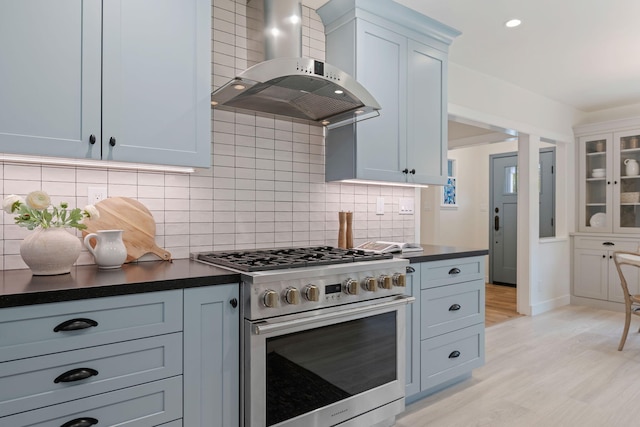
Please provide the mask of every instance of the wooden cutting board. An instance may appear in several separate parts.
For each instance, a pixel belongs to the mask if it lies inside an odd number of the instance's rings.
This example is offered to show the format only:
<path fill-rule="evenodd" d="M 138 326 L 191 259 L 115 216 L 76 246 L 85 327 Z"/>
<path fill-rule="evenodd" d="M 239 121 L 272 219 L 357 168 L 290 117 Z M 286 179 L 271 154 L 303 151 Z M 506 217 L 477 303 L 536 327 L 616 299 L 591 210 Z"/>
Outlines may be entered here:
<path fill-rule="evenodd" d="M 164 260 L 171 260 L 171 253 L 156 245 L 155 241 L 156 225 L 152 215 L 146 207 L 137 200 L 125 197 L 110 197 L 99 202 L 95 205 L 101 215 L 99 219 L 85 219 L 83 223 L 87 225 L 87 229 L 82 230 L 83 236 L 100 230 L 123 229 L 123 241 L 127 251 L 127 262 L 135 261 L 147 253 L 152 253 Z"/>

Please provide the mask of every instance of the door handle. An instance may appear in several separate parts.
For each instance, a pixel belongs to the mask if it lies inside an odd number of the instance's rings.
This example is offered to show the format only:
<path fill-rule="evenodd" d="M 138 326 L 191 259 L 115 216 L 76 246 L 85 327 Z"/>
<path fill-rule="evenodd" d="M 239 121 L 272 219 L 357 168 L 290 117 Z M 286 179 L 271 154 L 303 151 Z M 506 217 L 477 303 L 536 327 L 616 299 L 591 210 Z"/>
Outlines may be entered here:
<path fill-rule="evenodd" d="M 500 226 L 499 223 L 499 216 L 496 215 L 494 218 L 494 227 L 495 231 L 499 231 Z"/>

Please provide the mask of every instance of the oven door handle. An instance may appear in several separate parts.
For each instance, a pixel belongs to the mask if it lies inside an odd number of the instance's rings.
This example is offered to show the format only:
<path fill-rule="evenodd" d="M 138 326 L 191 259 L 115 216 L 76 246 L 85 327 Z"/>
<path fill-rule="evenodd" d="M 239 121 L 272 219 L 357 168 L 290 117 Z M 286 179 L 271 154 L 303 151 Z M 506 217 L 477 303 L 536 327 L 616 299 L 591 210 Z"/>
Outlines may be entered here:
<path fill-rule="evenodd" d="M 416 297 L 408 296 L 402 296 L 391 301 L 385 302 L 364 307 L 352 308 L 336 312 L 320 315 L 311 316 L 299 319 L 274 323 L 265 323 L 253 325 L 253 331 L 254 335 L 259 335 L 279 331 L 297 326 L 322 322 L 365 313 L 369 312 L 373 312 L 413 303 Z"/>

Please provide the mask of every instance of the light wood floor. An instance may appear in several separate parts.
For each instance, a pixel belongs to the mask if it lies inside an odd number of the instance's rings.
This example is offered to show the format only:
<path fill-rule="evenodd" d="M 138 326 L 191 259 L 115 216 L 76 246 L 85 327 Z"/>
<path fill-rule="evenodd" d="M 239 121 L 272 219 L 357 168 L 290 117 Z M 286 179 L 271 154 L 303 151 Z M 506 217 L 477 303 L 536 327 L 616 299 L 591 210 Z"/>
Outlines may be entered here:
<path fill-rule="evenodd" d="M 516 311 L 517 303 L 516 288 L 491 284 L 485 284 L 485 326 L 488 327 L 501 322 L 520 316 Z"/>
<path fill-rule="evenodd" d="M 566 306 L 533 317 L 523 316 L 486 328 L 486 365 L 474 370 L 471 378 L 448 389 L 408 406 L 403 416 L 398 419 L 395 427 L 461 427 L 480 426 L 501 427 L 577 426 L 584 427 L 635 426 L 640 425 L 635 409 L 640 401 L 640 335 L 637 331 L 640 325 L 637 319 L 632 319 L 631 329 L 624 350 L 618 353 L 617 348 L 624 321 L 624 313 L 605 311 L 587 307 Z"/>

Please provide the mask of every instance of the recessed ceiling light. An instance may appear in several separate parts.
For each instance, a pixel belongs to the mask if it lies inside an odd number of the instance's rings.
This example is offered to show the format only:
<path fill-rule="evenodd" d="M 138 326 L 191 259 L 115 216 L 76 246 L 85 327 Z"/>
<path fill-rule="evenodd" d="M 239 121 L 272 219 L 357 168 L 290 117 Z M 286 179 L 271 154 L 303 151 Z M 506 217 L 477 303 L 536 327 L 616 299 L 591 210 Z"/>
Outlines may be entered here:
<path fill-rule="evenodd" d="M 522 21 L 519 19 L 512 19 L 505 22 L 505 26 L 509 28 L 513 28 L 518 26 L 521 25 Z"/>
<path fill-rule="evenodd" d="M 330 121 L 325 120 L 320 123 L 325 126 L 330 124 Z"/>
<path fill-rule="evenodd" d="M 341 90 L 335 90 L 334 93 L 338 94 L 342 94 L 345 93 Z"/>
<path fill-rule="evenodd" d="M 244 90 L 245 88 L 245 86 L 241 84 L 237 84 L 233 86 L 234 89 L 239 90 Z"/>
<path fill-rule="evenodd" d="M 211 102 L 211 106 L 217 106 L 218 104 L 218 102 L 213 100 Z"/>

